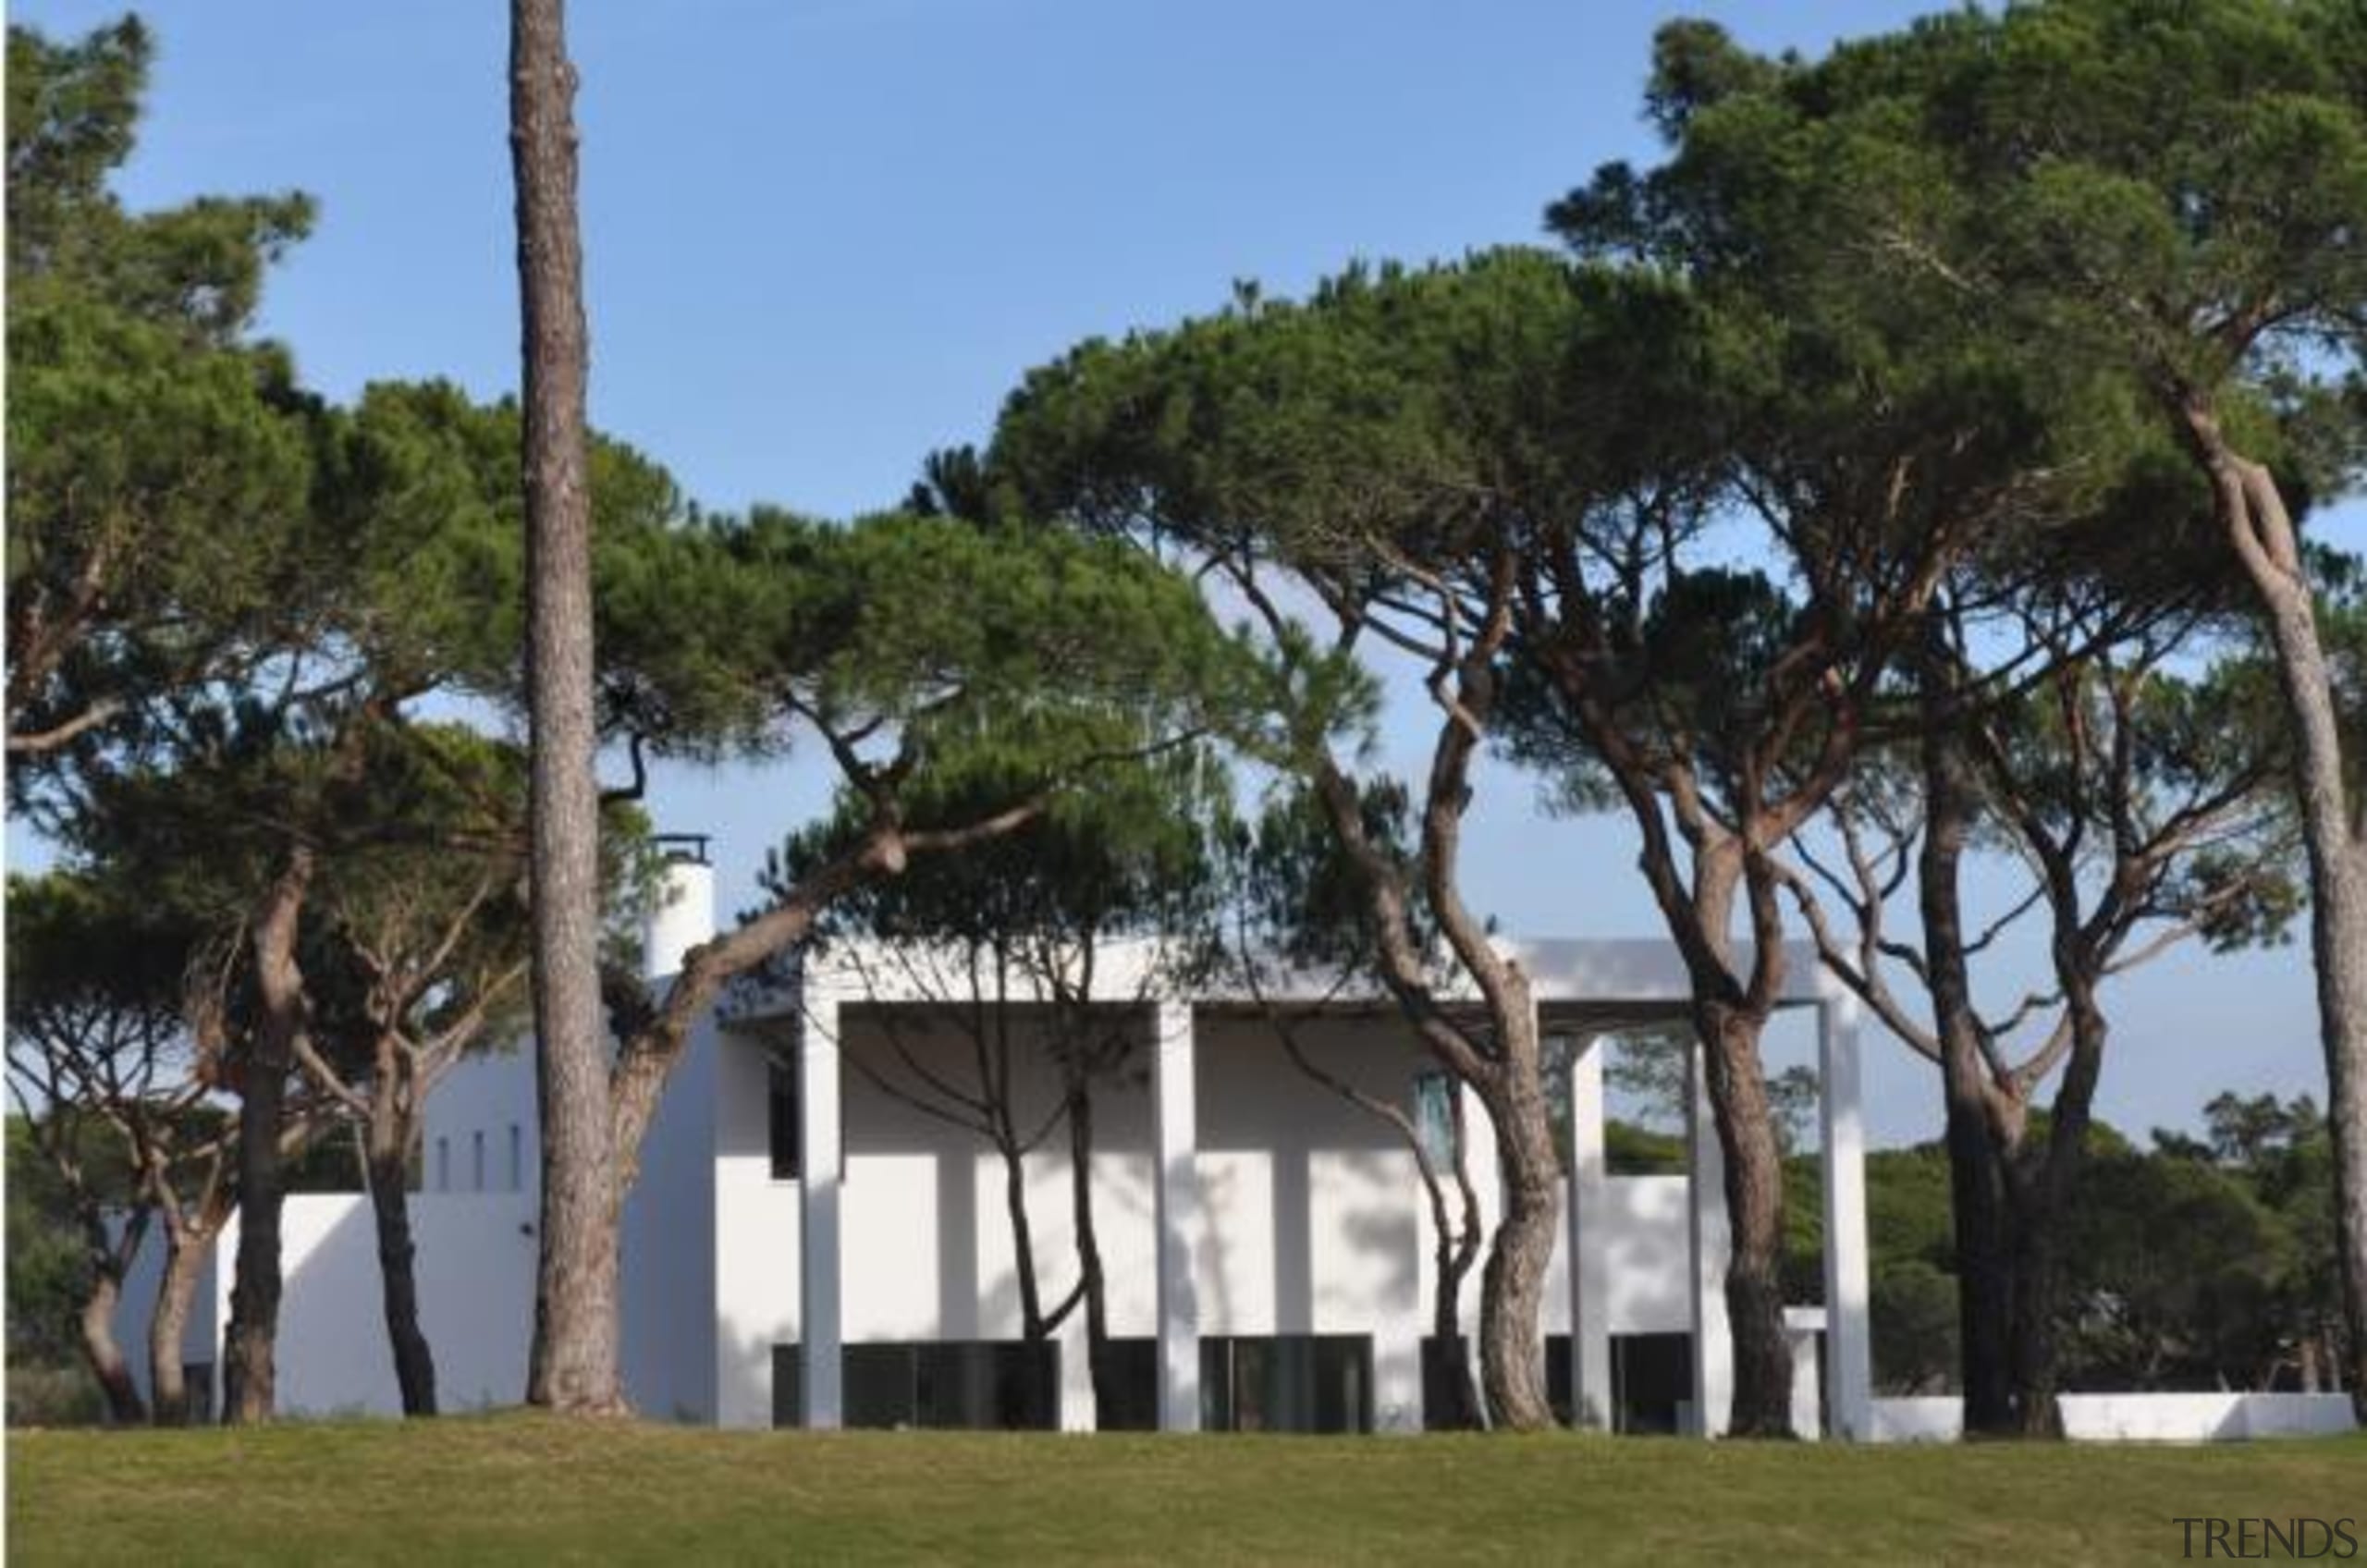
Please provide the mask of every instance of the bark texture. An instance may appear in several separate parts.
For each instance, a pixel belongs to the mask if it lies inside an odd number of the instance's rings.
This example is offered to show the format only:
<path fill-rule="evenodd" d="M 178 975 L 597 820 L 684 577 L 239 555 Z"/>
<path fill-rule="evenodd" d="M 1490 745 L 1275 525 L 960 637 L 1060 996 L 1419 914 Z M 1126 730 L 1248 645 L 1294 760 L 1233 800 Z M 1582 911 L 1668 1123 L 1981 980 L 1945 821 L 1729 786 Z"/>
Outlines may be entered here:
<path fill-rule="evenodd" d="M 415 1249 L 408 1204 L 408 1157 L 415 1129 L 412 1117 L 405 1113 L 410 1096 L 382 1075 L 372 1103 L 372 1116 L 365 1146 L 366 1176 L 373 1214 L 388 1341 L 403 1410 L 406 1416 L 431 1416 L 437 1413 L 435 1366 L 431 1348 L 421 1325 L 415 1271 Z M 382 1074 L 398 1052 L 380 1052 Z"/>
<path fill-rule="evenodd" d="M 2330 666 L 2317 630 L 2312 592 L 2289 510 L 2271 471 L 2229 445 L 2210 398 L 2195 388 L 2178 388 L 2177 409 L 2193 453 L 2212 481 L 2220 521 L 2262 605 L 2296 746 L 2295 785 L 2309 866 L 2312 941 L 2336 1160 L 2336 1232 L 2349 1342 L 2347 1378 L 2359 1419 L 2367 1424 L 2367 802 L 2352 802 Z"/>
<path fill-rule="evenodd" d="M 2011 1337 L 2016 1324 L 2015 1261 L 2008 1193 L 2010 1149 L 1993 1122 L 1992 1081 L 1984 1060 L 1968 967 L 1960 889 L 1961 863 L 1974 825 L 1976 797 L 1952 706 L 1937 676 L 1925 680 L 1920 748 L 1927 825 L 1919 855 L 1918 890 L 1927 979 L 1942 1074 L 1957 1280 L 1964 1433 L 1972 1438 L 2010 1435 L 2016 1428 L 2012 1394 Z"/>
<path fill-rule="evenodd" d="M 1440 644 L 1429 686 L 1441 716 L 1421 798 L 1418 854 L 1412 867 L 1378 846 L 1365 821 L 1362 794 L 1326 751 L 1311 757 L 1313 792 L 1359 883 L 1380 977 L 1433 1058 L 1478 1097 L 1496 1133 L 1505 1209 L 1483 1269 L 1479 1332 L 1482 1390 L 1494 1425 L 1515 1430 L 1545 1430 L 1556 1424 L 1545 1386 L 1539 1310 L 1560 1206 L 1559 1173 L 1542 1084 L 1540 1038 L 1533 986 L 1519 964 L 1497 949 L 1483 919 L 1466 903 L 1460 886 L 1461 827 L 1472 797 L 1470 773 L 1502 695 L 1498 661 L 1511 631 L 1517 561 L 1510 548 L 1498 548 L 1488 564 L 1485 603 L 1474 613 L 1442 606 L 1445 620 L 1468 625 Z M 1417 906 L 1436 924 L 1438 939 L 1478 993 L 1485 1023 L 1466 1020 L 1441 1004 L 1416 913 Z M 1263 611 L 1277 627 L 1281 619 L 1267 601 Z"/>
<path fill-rule="evenodd" d="M 1746 1438 L 1794 1437 L 1791 1411 L 1792 1354 L 1784 1318 L 1782 1264 L 1784 1220 L 1782 1160 L 1767 1095 L 1760 1042 L 1766 1018 L 1747 1008 L 1714 1006 L 1698 1009 L 1708 1093 L 1723 1163 L 1723 1184 L 1731 1248 L 1724 1289 L 1734 1360 L 1734 1390 L 1726 1435 Z"/>
<path fill-rule="evenodd" d="M 586 422 L 588 360 L 577 199 L 578 137 L 571 113 L 577 78 L 566 53 L 562 0 L 512 0 L 509 119 L 522 319 L 523 484 L 527 534 L 533 979 L 543 1158 L 536 1305 L 527 1400 L 569 1413 L 612 1414 L 624 1408 L 619 1368 L 619 1193 L 611 1136 L 607 1047 L 599 979 L 598 790 L 595 778 L 590 509 Z"/>
<path fill-rule="evenodd" d="M 285 866 L 264 900 L 251 939 L 260 1016 L 242 1071 L 237 1164 L 240 1228 L 223 1362 L 223 1421 L 230 1425 L 252 1424 L 271 1419 L 276 1404 L 276 1343 L 282 1288 L 281 1249 L 287 1093 L 307 1015 L 304 980 L 297 957 L 300 920 L 315 868 L 314 851 L 307 844 L 290 849 Z"/>
<path fill-rule="evenodd" d="M 1495 1124 L 1504 1208 L 1482 1273 L 1482 1306 L 1479 1338 L 1481 1390 L 1494 1424 L 1516 1429 L 1540 1429 L 1553 1426 L 1539 1332 L 1545 1280 L 1561 1219 L 1562 1169 L 1552 1144 L 1539 1063 L 1540 1047 L 1533 1007 L 1513 1018 L 1505 1065 L 1495 1084 L 1481 1088 L 1480 1097 Z"/>
<path fill-rule="evenodd" d="M 188 1424 L 191 1415 L 183 1362 L 188 1324 L 207 1257 L 230 1211 L 226 1205 L 216 1217 L 210 1214 L 201 1225 L 168 1229 L 166 1262 L 151 1322 L 148 1348 L 153 1420 L 159 1426 L 176 1427 Z"/>
<path fill-rule="evenodd" d="M 80 1335 L 84 1356 L 103 1393 L 111 1425 L 134 1426 L 146 1423 L 147 1410 L 134 1382 L 128 1361 L 114 1333 L 113 1320 L 121 1298 L 121 1277 L 111 1269 L 97 1273 L 80 1314 Z"/>

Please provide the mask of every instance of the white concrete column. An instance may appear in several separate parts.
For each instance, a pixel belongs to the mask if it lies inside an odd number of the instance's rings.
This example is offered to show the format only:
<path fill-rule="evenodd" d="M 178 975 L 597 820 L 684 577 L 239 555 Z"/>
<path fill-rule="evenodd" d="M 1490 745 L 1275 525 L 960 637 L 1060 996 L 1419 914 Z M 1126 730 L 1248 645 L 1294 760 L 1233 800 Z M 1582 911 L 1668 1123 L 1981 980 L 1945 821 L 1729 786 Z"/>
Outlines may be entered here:
<path fill-rule="evenodd" d="M 835 1429 L 842 1424 L 842 1323 L 840 998 L 828 980 L 808 977 L 797 1058 L 801 1248 L 800 1343 L 803 1426 L 811 1429 Z"/>
<path fill-rule="evenodd" d="M 1870 1440 L 1872 1433 L 1870 1314 L 1870 1267 L 1866 1204 L 1865 1144 L 1858 1005 L 1853 997 L 1830 996 L 1819 1005 L 1820 1086 L 1824 1241 L 1826 1398 L 1832 1436 L 1850 1440 Z"/>
<path fill-rule="evenodd" d="M 1793 1356 L 1793 1375 L 1790 1406 L 1794 1432 L 1803 1441 L 1824 1436 L 1821 1424 L 1820 1404 L 1819 1359 L 1824 1316 L 1821 1308 L 1800 1307 L 1785 1309 L 1786 1336 Z"/>
<path fill-rule="evenodd" d="M 1423 1395 L 1420 1315 L 1388 1312 L 1381 1317 L 1374 1331 L 1374 1430 L 1382 1433 L 1417 1433 L 1423 1430 Z"/>
<path fill-rule="evenodd" d="M 1478 1203 L 1478 1221 L 1484 1242 L 1480 1266 L 1469 1269 L 1462 1282 L 1457 1319 L 1475 1387 L 1484 1390 L 1479 1329 L 1485 1261 L 1503 1216 L 1502 1177 L 1495 1123 L 1477 1093 L 1458 1084 L 1454 1091 L 1459 1100 L 1466 1160 Z"/>
<path fill-rule="evenodd" d="M 1098 1415 L 1091 1374 L 1090 1349 L 1085 1313 L 1074 1310 L 1062 1324 L 1057 1337 L 1060 1349 L 1060 1427 L 1063 1431 L 1089 1433 L 1098 1430 Z"/>
<path fill-rule="evenodd" d="M 1196 1058 L 1192 1010 L 1188 1003 L 1160 1003 L 1153 1011 L 1154 1216 L 1157 1233 L 1159 1425 L 1163 1431 L 1198 1431 L 1201 1425 L 1199 1314 L 1192 1246 L 1202 1219 L 1196 1157 Z"/>
<path fill-rule="evenodd" d="M 1609 1318 L 1609 1182 L 1604 1142 L 1604 1058 L 1613 1042 L 1599 1036 L 1585 1043 L 1570 1068 L 1570 1116 L 1571 1144 L 1566 1252 L 1570 1290 L 1572 1410 L 1575 1426 L 1606 1431 L 1612 1427 L 1611 1339 Z"/>
<path fill-rule="evenodd" d="M 1731 1243 L 1723 1191 L 1723 1162 L 1706 1083 L 1703 1047 L 1695 1040 L 1687 1045 L 1686 1097 L 1688 1108 L 1688 1228 L 1694 1409 L 1693 1430 L 1698 1436 L 1723 1436 L 1730 1420 L 1733 1380 L 1733 1352 L 1723 1282 Z"/>

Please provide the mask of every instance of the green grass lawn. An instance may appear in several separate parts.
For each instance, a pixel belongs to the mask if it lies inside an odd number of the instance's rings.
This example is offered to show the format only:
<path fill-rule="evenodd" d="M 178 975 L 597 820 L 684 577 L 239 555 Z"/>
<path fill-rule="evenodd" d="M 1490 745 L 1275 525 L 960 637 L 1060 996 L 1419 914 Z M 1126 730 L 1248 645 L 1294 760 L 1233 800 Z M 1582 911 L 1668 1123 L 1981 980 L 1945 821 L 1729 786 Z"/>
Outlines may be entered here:
<path fill-rule="evenodd" d="M 2367 1439 L 2185 1448 L 1773 1446 L 1568 1437 L 1369 1439 L 1083 1437 L 946 1434 L 728 1434 L 639 1424 L 583 1425 L 506 1413 L 423 1423 L 292 1423 L 253 1432 L 14 1432 L 7 1440 L 7 1548 L 17 1562 L 1523 1562 L 1713 1560 L 2010 1562 L 2179 1561 L 2177 1515 L 2367 1517 Z"/>

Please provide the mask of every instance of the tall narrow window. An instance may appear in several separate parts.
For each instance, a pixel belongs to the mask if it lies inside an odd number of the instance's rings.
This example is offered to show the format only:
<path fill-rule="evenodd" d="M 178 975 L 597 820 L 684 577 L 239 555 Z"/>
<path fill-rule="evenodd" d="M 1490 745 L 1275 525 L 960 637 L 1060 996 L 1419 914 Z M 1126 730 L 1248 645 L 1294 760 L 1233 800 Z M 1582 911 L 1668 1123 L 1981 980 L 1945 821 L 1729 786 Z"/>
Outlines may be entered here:
<path fill-rule="evenodd" d="M 449 1191 L 451 1185 L 449 1137 L 440 1136 L 435 1141 L 435 1186 L 437 1191 Z"/>
<path fill-rule="evenodd" d="M 1455 1126 L 1455 1102 L 1457 1086 L 1452 1075 L 1442 1071 L 1432 1070 L 1420 1072 L 1414 1078 L 1412 1101 L 1413 1118 L 1424 1154 L 1434 1169 L 1443 1173 L 1453 1170 L 1457 1156 Z"/>
<path fill-rule="evenodd" d="M 769 1061 L 768 1136 L 771 1179 L 779 1182 L 799 1180 L 802 1167 L 797 1077 L 794 1062 L 776 1057 Z"/>
<path fill-rule="evenodd" d="M 509 1125 L 509 1190 L 514 1193 L 523 1191 L 523 1160 L 522 1128 L 519 1123 L 513 1122 Z"/>
<path fill-rule="evenodd" d="M 486 1190 L 486 1162 L 485 1135 L 482 1129 L 472 1133 L 472 1190 L 481 1193 Z"/>

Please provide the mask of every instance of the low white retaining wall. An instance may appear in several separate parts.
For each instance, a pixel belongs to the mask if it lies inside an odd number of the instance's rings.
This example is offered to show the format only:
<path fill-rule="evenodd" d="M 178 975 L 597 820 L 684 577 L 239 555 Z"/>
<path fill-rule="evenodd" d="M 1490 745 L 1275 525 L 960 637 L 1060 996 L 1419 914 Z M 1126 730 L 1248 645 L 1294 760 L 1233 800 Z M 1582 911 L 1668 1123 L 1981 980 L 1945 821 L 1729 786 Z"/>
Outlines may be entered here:
<path fill-rule="evenodd" d="M 2268 1437 L 2324 1435 L 2349 1431 L 2354 1424 L 2348 1394 L 2211 1393 L 2131 1393 L 2064 1395 L 2061 1401 L 2066 1434 L 2074 1440 L 2121 1441 L 2178 1441 L 2237 1440 Z M 1876 1399 L 1873 1431 L 1877 1441 L 1954 1441 L 1961 1433 L 1961 1403 L 1955 1396 Z"/>

